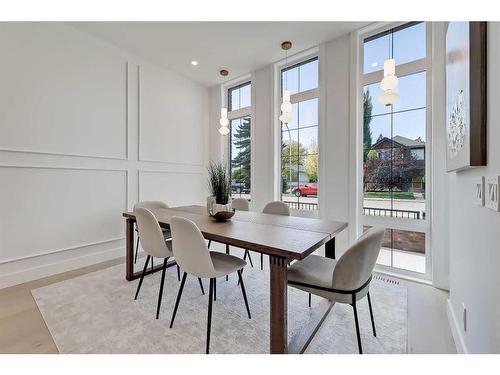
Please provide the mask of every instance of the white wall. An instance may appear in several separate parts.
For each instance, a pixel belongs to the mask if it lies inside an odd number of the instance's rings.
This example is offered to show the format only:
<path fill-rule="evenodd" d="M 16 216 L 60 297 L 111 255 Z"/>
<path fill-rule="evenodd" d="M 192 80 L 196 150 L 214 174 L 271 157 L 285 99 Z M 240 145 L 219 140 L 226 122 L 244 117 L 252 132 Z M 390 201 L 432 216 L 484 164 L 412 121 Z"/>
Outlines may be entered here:
<path fill-rule="evenodd" d="M 0 83 L 0 219 L 0 288 L 124 255 L 124 221 L 120 213 L 131 208 L 137 200 L 160 199 L 171 205 L 203 202 L 205 195 L 205 165 L 208 158 L 208 89 L 166 70 L 159 68 L 69 26 L 58 23 L 0 23 Z"/>
<path fill-rule="evenodd" d="M 475 178 L 479 176 L 500 175 L 500 115 L 497 110 L 500 99 L 500 72 L 498 68 L 500 64 L 500 22 L 488 22 L 488 70 L 487 93 L 488 97 L 487 126 L 487 167 L 476 168 L 462 172 L 449 174 L 449 201 L 450 289 L 449 315 L 456 342 L 460 350 L 472 353 L 500 353 L 500 213 L 473 204 Z M 463 331 L 462 320 L 462 302 L 467 307 L 467 330 Z"/>

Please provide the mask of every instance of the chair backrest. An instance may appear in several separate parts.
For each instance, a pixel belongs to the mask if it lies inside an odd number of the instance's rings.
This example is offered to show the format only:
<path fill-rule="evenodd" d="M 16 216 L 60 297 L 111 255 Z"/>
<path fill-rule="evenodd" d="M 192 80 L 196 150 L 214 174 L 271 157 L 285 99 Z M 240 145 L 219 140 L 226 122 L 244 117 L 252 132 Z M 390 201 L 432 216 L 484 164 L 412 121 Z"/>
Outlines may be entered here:
<path fill-rule="evenodd" d="M 232 201 L 232 207 L 236 210 L 245 211 L 249 211 L 249 204 L 247 199 L 241 198 L 234 198 Z"/>
<path fill-rule="evenodd" d="M 153 213 L 149 209 L 139 207 L 134 209 L 134 215 L 135 215 L 139 232 L 140 243 L 145 252 L 153 257 L 164 258 L 173 256 L 172 252 L 168 247 L 165 241 L 163 233 L 157 220 Z"/>
<path fill-rule="evenodd" d="M 185 218 L 175 216 L 171 218 L 170 225 L 172 236 L 173 253 L 177 263 L 182 270 L 188 273 L 201 278 L 209 278 L 215 276 L 215 271 L 206 242 L 201 232 L 194 222 Z"/>
<path fill-rule="evenodd" d="M 169 208 L 168 205 L 163 202 L 159 201 L 143 201 L 136 203 L 134 206 L 134 210 L 137 208 L 145 208 L 151 211 L 152 210 L 158 209 Z"/>
<path fill-rule="evenodd" d="M 272 201 L 268 203 L 267 203 L 263 210 L 263 213 L 279 215 L 290 216 L 290 210 L 287 204 L 283 202 L 279 201 Z"/>
<path fill-rule="evenodd" d="M 384 228 L 373 228 L 370 229 L 361 236 L 338 260 L 334 270 L 332 284 L 334 289 L 345 290 L 354 290 L 362 286 L 369 278 L 372 273 L 379 254 L 384 233 Z"/>

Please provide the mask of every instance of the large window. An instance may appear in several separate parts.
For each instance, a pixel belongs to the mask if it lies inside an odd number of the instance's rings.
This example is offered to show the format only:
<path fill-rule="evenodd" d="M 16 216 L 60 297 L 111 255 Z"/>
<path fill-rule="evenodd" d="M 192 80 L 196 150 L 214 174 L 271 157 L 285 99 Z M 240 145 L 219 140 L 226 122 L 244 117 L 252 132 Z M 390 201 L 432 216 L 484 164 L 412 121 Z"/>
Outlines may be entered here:
<path fill-rule="evenodd" d="M 228 89 L 228 117 L 230 121 L 230 135 L 229 139 L 230 143 L 230 163 L 231 185 L 232 197 L 241 197 L 251 200 L 251 83 L 248 82 L 238 86 Z"/>
<path fill-rule="evenodd" d="M 363 117 L 362 132 L 362 169 L 363 193 L 362 202 L 363 222 L 364 226 L 377 225 L 387 227 L 379 263 L 389 267 L 402 269 L 426 274 L 426 239 L 427 227 L 424 221 L 428 215 L 427 204 L 428 195 L 426 190 L 428 149 L 427 133 L 429 113 L 428 96 L 428 69 L 430 65 L 427 44 L 427 24 L 423 22 L 412 22 L 365 37 L 362 41 L 363 64 L 361 72 Z M 396 59 L 396 74 L 399 78 L 398 90 L 401 99 L 391 106 L 384 106 L 378 99 L 382 92 L 379 86 L 382 75 L 384 61 L 390 58 Z"/>
<path fill-rule="evenodd" d="M 286 68 L 281 71 L 281 88 L 290 90 L 292 107 L 292 121 L 287 124 L 282 123 L 281 128 L 281 199 L 288 204 L 291 208 L 303 210 L 318 210 L 318 77 L 318 59 L 314 58 Z"/>

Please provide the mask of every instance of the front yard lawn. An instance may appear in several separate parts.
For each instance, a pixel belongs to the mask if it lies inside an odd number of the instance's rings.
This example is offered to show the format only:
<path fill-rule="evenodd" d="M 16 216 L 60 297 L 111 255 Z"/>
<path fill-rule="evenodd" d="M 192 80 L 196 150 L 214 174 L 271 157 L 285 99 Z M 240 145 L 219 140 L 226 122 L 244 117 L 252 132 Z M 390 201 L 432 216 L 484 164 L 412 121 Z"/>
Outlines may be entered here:
<path fill-rule="evenodd" d="M 364 195 L 365 198 L 381 198 L 390 199 L 391 197 L 390 192 L 365 192 Z M 413 193 L 409 192 L 392 192 L 392 198 L 395 199 L 402 199 L 413 200 L 415 199 Z"/>

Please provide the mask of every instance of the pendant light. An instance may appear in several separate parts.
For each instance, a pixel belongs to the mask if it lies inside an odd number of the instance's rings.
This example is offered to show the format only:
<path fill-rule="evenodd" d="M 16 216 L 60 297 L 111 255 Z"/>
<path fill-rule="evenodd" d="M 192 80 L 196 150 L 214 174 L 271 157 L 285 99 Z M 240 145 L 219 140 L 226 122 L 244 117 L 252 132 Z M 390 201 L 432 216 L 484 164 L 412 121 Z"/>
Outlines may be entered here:
<path fill-rule="evenodd" d="M 221 107 L 221 114 L 219 124 L 220 122 L 220 127 L 218 130 L 221 135 L 226 136 L 230 131 L 228 125 L 229 125 L 229 121 L 227 117 L 228 112 L 227 107 Z M 220 75 L 224 77 L 223 84 L 224 86 L 225 82 L 225 79 L 228 75 L 228 71 L 224 69 L 223 69 L 219 71 Z"/>
<path fill-rule="evenodd" d="M 380 87 L 384 92 L 379 98 L 379 100 L 383 105 L 388 106 L 392 105 L 400 99 L 400 95 L 395 90 L 398 84 L 398 79 L 395 73 L 395 69 L 396 63 L 394 58 L 391 58 L 384 61 L 384 77 L 380 83 Z M 393 56 L 393 30 L 391 30 L 391 38 L 390 55 Z"/>
<path fill-rule="evenodd" d="M 280 108 L 282 113 L 279 118 L 280 122 L 287 124 L 292 121 L 292 106 L 290 100 L 290 93 L 287 86 L 287 79 L 288 71 L 285 71 L 285 82 L 284 89 L 282 93 L 282 103 Z M 288 50 L 292 48 L 292 44 L 290 41 L 286 41 L 281 44 L 281 48 L 285 51 L 285 68 L 287 64 L 287 54 Z"/>

